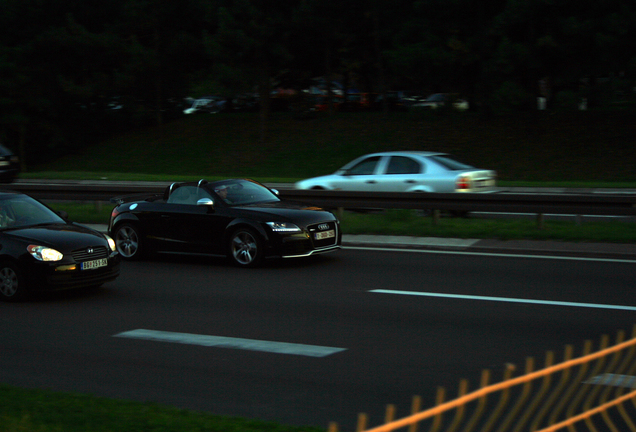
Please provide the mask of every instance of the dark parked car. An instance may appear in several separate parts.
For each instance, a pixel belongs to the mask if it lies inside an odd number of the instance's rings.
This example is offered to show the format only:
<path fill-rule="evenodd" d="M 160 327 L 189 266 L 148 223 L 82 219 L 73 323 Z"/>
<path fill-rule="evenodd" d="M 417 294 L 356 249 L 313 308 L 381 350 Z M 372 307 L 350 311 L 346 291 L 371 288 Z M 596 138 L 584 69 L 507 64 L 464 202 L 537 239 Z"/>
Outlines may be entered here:
<path fill-rule="evenodd" d="M 5 183 L 9 183 L 13 181 L 20 171 L 19 158 L 10 150 L 2 145 L 0 145 L 0 182 Z"/>
<path fill-rule="evenodd" d="M 73 223 L 40 202 L 24 194 L 9 191 L 0 193 L 0 299 L 7 301 L 20 300 L 30 290 L 54 290 L 98 286 L 115 279 L 120 274 L 120 258 L 116 250 L 114 241 L 106 235 L 84 226 Z"/>
<path fill-rule="evenodd" d="M 339 221 L 332 213 L 319 208 L 281 201 L 276 192 L 255 181 L 244 179 L 233 179 L 211 182 L 204 181 L 172 184 L 161 194 L 131 197 L 118 197 L 111 200 L 118 205 L 112 211 L 109 226 L 109 232 L 115 241 L 117 249 L 124 259 L 137 259 L 148 253 L 162 252 L 204 254 L 228 257 L 235 264 L 242 267 L 258 266 L 266 257 L 302 257 L 336 250 L 341 247 L 341 235 Z"/>
<path fill-rule="evenodd" d="M 435 109 L 446 106 L 448 104 L 452 104 L 453 109 L 460 111 L 465 111 L 469 109 L 469 103 L 464 99 L 459 98 L 456 94 L 441 93 L 437 93 L 431 95 L 423 101 L 418 101 L 410 105 L 412 108 L 427 109 Z"/>

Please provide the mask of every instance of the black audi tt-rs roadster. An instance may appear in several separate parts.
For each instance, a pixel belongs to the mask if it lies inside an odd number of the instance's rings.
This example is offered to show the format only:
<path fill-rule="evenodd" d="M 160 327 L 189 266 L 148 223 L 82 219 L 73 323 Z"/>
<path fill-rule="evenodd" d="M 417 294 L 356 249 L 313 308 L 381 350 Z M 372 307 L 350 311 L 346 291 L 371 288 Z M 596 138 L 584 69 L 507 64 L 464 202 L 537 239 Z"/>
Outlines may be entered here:
<path fill-rule="evenodd" d="M 265 258 L 272 257 L 290 258 L 307 256 L 338 250 L 341 246 L 342 236 L 338 219 L 330 212 L 319 208 L 281 200 L 276 191 L 252 180 L 244 179 L 230 179 L 211 182 L 201 180 L 197 182 L 175 183 L 167 187 L 163 194 L 140 196 L 117 197 L 110 200 L 117 205 L 112 212 L 109 224 L 109 232 L 115 241 L 117 249 L 123 259 L 133 260 L 148 254 L 163 252 L 216 255 L 227 257 L 239 267 L 253 267 L 262 263 Z"/>

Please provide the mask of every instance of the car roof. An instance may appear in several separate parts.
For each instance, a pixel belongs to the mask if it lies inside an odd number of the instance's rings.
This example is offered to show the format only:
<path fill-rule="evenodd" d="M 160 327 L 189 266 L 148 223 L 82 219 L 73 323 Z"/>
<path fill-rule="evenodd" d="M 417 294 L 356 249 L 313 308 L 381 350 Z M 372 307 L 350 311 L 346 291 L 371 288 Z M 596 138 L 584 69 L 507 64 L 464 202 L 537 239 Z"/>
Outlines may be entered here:
<path fill-rule="evenodd" d="M 448 153 L 441 152 L 423 151 L 413 151 L 407 150 L 405 151 L 397 151 L 379 152 L 366 155 L 364 156 L 384 156 L 407 155 L 424 157 L 440 155 L 447 155 Z"/>

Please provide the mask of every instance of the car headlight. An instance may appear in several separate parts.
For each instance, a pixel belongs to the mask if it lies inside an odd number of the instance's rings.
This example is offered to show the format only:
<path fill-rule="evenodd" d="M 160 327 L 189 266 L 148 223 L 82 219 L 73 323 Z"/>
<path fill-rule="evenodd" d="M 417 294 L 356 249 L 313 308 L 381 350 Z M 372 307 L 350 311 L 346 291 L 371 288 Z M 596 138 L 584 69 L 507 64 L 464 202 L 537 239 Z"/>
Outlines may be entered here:
<path fill-rule="evenodd" d="M 282 232 L 287 233 L 300 232 L 301 230 L 298 226 L 292 223 L 286 222 L 267 222 L 266 224 L 275 232 Z"/>
<path fill-rule="evenodd" d="M 111 252 L 113 252 L 116 250 L 116 246 L 114 240 L 110 237 L 109 236 L 104 234 L 104 236 L 106 239 L 110 248 Z"/>
<path fill-rule="evenodd" d="M 40 261 L 59 261 L 63 258 L 63 254 L 56 250 L 45 246 L 35 245 L 29 245 L 26 250 L 35 258 Z"/>

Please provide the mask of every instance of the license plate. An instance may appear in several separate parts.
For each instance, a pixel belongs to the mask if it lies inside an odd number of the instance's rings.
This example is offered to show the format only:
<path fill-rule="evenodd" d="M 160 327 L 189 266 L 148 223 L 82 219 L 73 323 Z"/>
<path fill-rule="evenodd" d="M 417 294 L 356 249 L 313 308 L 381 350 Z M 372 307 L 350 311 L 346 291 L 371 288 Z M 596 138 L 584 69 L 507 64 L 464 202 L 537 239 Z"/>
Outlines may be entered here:
<path fill-rule="evenodd" d="M 315 238 L 316 240 L 320 240 L 324 239 L 331 238 L 335 237 L 335 230 L 330 230 L 326 231 L 320 232 L 315 233 Z"/>
<path fill-rule="evenodd" d="M 106 258 L 102 258 L 104 259 L 100 259 L 89 261 L 88 261 L 81 263 L 81 269 L 83 270 L 87 270 L 94 269 L 107 266 L 108 262 Z"/>

